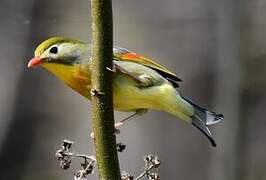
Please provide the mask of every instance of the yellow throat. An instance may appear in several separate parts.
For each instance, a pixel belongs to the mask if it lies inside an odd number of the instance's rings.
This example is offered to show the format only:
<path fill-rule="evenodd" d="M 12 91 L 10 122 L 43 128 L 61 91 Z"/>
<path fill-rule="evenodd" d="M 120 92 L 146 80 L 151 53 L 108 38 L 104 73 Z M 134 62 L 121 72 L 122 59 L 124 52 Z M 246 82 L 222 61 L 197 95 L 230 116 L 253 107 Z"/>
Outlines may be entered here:
<path fill-rule="evenodd" d="M 81 94 L 81 95 L 86 97 L 90 99 L 91 77 L 90 71 L 88 68 L 87 70 L 82 67 L 82 66 L 78 64 L 70 65 L 61 64 L 47 63 L 43 63 L 42 66 L 62 80 L 69 86 L 74 90 Z"/>

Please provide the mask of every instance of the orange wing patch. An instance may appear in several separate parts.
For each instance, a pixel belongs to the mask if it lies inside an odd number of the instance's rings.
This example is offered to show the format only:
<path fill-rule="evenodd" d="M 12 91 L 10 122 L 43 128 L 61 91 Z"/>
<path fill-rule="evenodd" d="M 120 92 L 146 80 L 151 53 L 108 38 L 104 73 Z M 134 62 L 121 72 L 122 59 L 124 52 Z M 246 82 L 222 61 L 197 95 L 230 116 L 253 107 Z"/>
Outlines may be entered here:
<path fill-rule="evenodd" d="M 133 60 L 141 59 L 142 57 L 142 56 L 132 53 L 124 53 L 126 54 L 122 54 L 121 57 L 122 59 Z"/>
<path fill-rule="evenodd" d="M 173 73 L 166 68 L 157 63 L 156 63 L 152 60 L 141 55 L 129 52 L 125 52 L 127 53 L 118 54 L 120 55 L 116 54 L 115 53 L 117 60 L 126 61 L 130 61 L 142 64 L 155 70 L 162 75 L 172 82 L 175 81 L 183 81 L 179 78 Z M 172 80 L 174 81 L 171 81 Z"/>
<path fill-rule="evenodd" d="M 145 57 L 144 56 L 133 53 L 126 53 L 121 55 L 122 60 L 125 60 L 134 61 L 138 63 L 142 64 L 146 66 L 160 70 L 170 74 L 174 76 L 176 76 L 175 74 L 170 71 L 166 68 L 162 66 L 157 63 L 156 63 L 152 60 Z"/>

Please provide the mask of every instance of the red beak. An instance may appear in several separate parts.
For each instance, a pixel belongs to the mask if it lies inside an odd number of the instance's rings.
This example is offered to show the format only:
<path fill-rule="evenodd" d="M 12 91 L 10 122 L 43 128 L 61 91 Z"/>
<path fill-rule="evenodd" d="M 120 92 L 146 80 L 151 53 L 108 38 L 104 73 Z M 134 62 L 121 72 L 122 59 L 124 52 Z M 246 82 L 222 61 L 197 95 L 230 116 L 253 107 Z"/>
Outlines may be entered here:
<path fill-rule="evenodd" d="M 38 65 L 42 63 L 44 61 L 39 57 L 35 57 L 31 59 L 28 63 L 27 67 L 30 68 L 31 68 Z"/>

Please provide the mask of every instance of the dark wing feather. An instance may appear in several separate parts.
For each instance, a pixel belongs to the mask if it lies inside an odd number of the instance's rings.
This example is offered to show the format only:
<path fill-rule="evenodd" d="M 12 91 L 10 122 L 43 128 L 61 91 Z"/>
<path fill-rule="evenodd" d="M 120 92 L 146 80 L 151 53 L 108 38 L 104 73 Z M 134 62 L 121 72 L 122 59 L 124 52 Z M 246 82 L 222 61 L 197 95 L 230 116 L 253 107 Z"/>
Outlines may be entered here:
<path fill-rule="evenodd" d="M 169 70 L 161 65 L 157 63 L 156 63 L 152 60 L 141 55 L 136 54 L 126 49 L 118 47 L 114 47 L 113 51 L 114 53 L 114 59 L 118 61 L 129 61 L 141 64 L 150 68 L 156 71 L 170 82 L 172 83 L 174 87 L 179 87 L 178 82 L 182 81 L 182 80 Z"/>

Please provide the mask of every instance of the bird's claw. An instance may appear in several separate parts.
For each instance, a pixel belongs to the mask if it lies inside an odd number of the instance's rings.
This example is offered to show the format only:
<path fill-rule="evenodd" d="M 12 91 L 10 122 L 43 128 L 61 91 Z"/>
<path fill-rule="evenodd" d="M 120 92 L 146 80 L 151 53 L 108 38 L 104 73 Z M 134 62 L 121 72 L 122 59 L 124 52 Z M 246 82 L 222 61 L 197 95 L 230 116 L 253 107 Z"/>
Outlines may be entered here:
<path fill-rule="evenodd" d="M 91 132 L 90 135 L 90 137 L 94 140 L 95 139 L 94 132 Z"/>
<path fill-rule="evenodd" d="M 116 72 L 116 68 L 114 64 L 112 68 L 106 67 L 107 70 L 111 72 Z"/>
<path fill-rule="evenodd" d="M 115 125 L 115 132 L 114 133 L 115 135 L 120 134 L 120 130 L 118 129 L 125 123 L 121 122 L 117 122 L 119 123 L 115 123 L 114 127 Z"/>
<path fill-rule="evenodd" d="M 119 126 L 120 127 L 125 123 L 121 122 L 117 122 L 119 123 L 115 123 L 114 128 L 115 129 L 114 132 L 115 135 L 120 134 Z M 90 136 L 94 141 L 95 137 L 94 132 L 91 132 L 90 135 Z"/>

